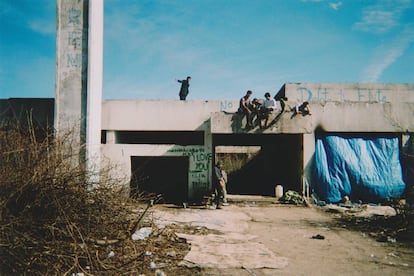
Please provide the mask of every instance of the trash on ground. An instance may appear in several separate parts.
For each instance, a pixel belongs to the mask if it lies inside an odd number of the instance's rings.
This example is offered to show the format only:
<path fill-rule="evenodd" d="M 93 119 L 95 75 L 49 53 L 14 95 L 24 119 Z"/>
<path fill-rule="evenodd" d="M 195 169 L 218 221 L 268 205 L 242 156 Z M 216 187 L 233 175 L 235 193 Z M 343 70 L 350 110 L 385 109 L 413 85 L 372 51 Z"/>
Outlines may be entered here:
<path fill-rule="evenodd" d="M 313 236 L 312 235 L 312 239 L 317 239 L 322 240 L 326 238 L 322 235 L 318 234 Z"/>
<path fill-rule="evenodd" d="M 143 240 L 149 237 L 152 232 L 152 228 L 150 227 L 145 227 L 141 228 L 133 234 L 132 235 L 132 240 Z"/>

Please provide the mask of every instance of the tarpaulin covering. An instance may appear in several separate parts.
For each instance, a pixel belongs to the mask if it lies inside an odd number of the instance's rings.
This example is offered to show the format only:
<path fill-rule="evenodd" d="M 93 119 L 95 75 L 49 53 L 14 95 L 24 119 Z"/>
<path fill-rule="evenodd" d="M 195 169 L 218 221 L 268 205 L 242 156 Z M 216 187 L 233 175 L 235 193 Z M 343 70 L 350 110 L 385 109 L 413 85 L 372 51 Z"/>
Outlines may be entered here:
<path fill-rule="evenodd" d="M 364 202 L 377 202 L 385 199 L 396 198 L 401 196 L 405 188 L 399 156 L 399 141 L 398 137 L 375 137 L 371 138 L 355 137 L 344 135 L 324 135 L 317 135 L 316 143 L 313 181 L 313 188 L 319 198 L 331 203 L 337 203 L 341 201 L 345 195 L 349 196 L 352 201 L 361 200 Z"/>

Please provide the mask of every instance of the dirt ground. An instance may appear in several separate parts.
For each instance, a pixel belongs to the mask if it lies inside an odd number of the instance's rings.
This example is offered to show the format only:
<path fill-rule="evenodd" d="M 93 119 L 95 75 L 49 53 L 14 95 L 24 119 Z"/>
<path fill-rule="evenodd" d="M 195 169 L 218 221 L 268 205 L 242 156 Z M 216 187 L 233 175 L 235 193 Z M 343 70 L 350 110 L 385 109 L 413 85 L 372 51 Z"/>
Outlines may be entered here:
<path fill-rule="evenodd" d="M 236 202 L 219 210 L 198 206 L 191 206 L 187 209 L 171 205 L 155 205 L 149 214 L 159 229 L 167 228 L 189 244 L 188 252 L 179 252 L 185 258 L 173 269 L 158 264 L 163 261 L 153 259 L 158 275 L 206 275 L 321 275 L 325 274 L 346 275 L 414 275 L 414 244 L 410 242 L 402 243 L 391 238 L 380 243 L 378 228 L 375 233 L 370 227 L 352 227 L 344 221 L 339 219 L 340 215 L 328 212 L 320 207 L 303 207 L 248 200 L 243 202 Z M 168 254 L 174 256 L 178 253 L 171 248 Z"/>

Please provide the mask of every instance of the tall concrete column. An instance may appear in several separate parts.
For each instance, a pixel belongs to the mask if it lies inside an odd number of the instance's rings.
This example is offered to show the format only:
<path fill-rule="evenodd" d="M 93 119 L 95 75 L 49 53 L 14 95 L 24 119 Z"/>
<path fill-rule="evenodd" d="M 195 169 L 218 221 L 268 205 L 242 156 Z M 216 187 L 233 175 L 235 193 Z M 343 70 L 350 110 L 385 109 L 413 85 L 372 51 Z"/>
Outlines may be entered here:
<path fill-rule="evenodd" d="M 96 185 L 99 181 L 101 138 L 101 121 L 102 99 L 102 86 L 103 64 L 103 18 L 104 14 L 103 9 L 103 0 L 89 0 L 89 12 L 88 51 L 88 57 L 87 90 L 86 139 L 86 154 L 87 168 L 89 172 L 93 172 L 90 180 Z"/>
<path fill-rule="evenodd" d="M 303 133 L 303 167 L 302 190 L 303 194 L 305 194 L 310 191 L 310 187 L 308 186 L 312 185 L 311 178 L 312 180 L 312 171 L 314 159 L 315 151 L 315 134 L 313 133 L 307 134 L 309 133 L 305 133 L 304 135 Z"/>
<path fill-rule="evenodd" d="M 94 175 L 98 175 L 99 169 L 102 92 L 103 27 L 103 0 L 57 0 L 57 39 L 56 62 L 56 86 L 55 127 L 58 133 L 66 136 L 69 132 L 71 148 L 75 150 L 74 154 L 80 157 L 79 161 L 88 171 L 94 167 Z"/>

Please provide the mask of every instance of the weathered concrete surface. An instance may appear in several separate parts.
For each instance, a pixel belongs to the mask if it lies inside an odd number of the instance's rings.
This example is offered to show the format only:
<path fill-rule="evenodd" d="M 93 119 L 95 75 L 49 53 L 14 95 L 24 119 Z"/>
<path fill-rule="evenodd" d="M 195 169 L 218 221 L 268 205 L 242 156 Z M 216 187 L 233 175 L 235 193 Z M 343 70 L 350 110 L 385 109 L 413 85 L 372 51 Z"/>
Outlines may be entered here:
<path fill-rule="evenodd" d="M 88 0 L 75 1 L 67 0 L 57 0 L 57 35 L 56 64 L 56 85 L 55 128 L 59 131 L 64 132 L 73 131 L 73 141 L 74 145 L 79 145 L 85 142 L 86 123 L 87 83 L 88 33 Z"/>
<path fill-rule="evenodd" d="M 235 133 L 262 134 L 267 134 L 282 133 L 286 134 L 299 133 L 312 133 L 315 127 L 312 116 L 295 116 L 298 118 L 291 118 L 292 113 L 286 111 L 282 113 L 274 112 L 269 117 L 268 123 L 266 128 L 260 128 L 258 123 L 255 123 L 255 128 L 246 128 L 246 118 L 236 113 L 217 112 L 212 115 L 211 120 L 211 132 L 214 133 L 228 134 Z"/>
<path fill-rule="evenodd" d="M 102 119 L 102 129 L 109 130 L 127 130 L 154 131 L 158 130 L 169 131 L 177 131 L 196 130 L 207 121 L 210 119 L 212 113 L 219 111 L 233 112 L 238 108 L 237 101 L 177 101 L 169 100 L 165 101 L 149 100 L 108 100 L 103 102 Z"/>
<path fill-rule="evenodd" d="M 289 101 L 298 102 L 298 103 L 306 101 L 315 102 L 346 102 L 391 103 L 414 102 L 414 84 L 392 84 L 370 83 L 286 83 L 278 93 L 278 96 L 286 96 Z"/>
<path fill-rule="evenodd" d="M 292 117 L 293 113 L 286 110 L 282 114 L 279 119 L 275 118 L 275 114 L 269 118 L 270 125 L 265 130 L 258 127 L 251 129 L 245 129 L 246 122 L 245 117 L 242 121 L 240 115 L 221 112 L 214 113 L 211 119 L 212 126 L 211 131 L 214 133 L 244 133 L 255 134 L 278 133 L 311 133 L 317 128 L 321 128 L 326 131 L 333 132 L 414 132 L 414 103 L 375 103 L 353 102 L 327 102 L 325 103 L 313 102 L 310 105 L 312 116 L 303 116 L 299 114 Z M 292 106 L 292 102 L 287 103 Z"/>

